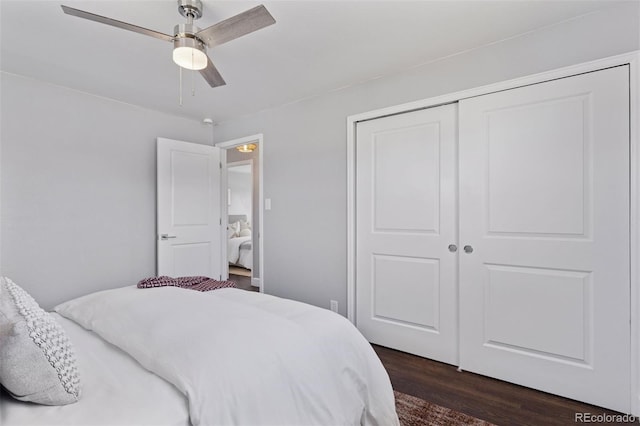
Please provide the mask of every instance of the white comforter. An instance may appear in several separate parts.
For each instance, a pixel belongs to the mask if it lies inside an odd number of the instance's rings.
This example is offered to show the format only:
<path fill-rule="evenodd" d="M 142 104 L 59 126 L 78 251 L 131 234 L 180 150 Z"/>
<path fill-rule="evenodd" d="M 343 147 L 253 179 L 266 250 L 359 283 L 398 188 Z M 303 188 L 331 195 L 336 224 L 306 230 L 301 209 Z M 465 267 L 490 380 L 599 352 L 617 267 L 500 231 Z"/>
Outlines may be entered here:
<path fill-rule="evenodd" d="M 6 395 L 0 395 L 0 426 L 32 426 L 36 425 L 57 426 L 113 426 L 117 425 L 156 426 L 189 426 L 189 416 L 186 398 L 171 384 L 154 374 L 140 367 L 138 363 L 127 354 L 71 321 L 53 313 L 54 317 L 65 330 L 73 344 L 76 353 L 82 386 L 81 398 L 77 403 L 61 406 L 47 406 L 17 401 Z"/>
<path fill-rule="evenodd" d="M 228 239 L 227 246 L 227 251 L 228 261 L 231 263 L 238 264 L 240 259 L 240 245 L 247 241 L 251 241 L 252 237 L 248 236 L 249 237 L 237 237 Z"/>
<path fill-rule="evenodd" d="M 221 289 L 205 293 L 170 287 L 147 289 L 128 287 L 86 296 L 57 306 L 56 311 L 90 329 L 131 355 L 146 368 L 172 383 L 188 397 L 191 422 L 196 425 L 398 425 L 393 393 L 386 371 L 370 346 L 358 331 L 344 318 L 327 310 L 284 299 L 236 289 Z"/>

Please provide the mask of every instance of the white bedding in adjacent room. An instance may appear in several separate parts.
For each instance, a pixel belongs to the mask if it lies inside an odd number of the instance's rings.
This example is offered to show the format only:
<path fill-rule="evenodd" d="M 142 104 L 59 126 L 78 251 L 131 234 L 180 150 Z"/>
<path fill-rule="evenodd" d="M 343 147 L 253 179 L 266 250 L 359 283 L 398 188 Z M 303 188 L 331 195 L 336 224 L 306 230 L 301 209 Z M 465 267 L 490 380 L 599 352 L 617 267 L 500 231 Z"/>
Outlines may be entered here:
<path fill-rule="evenodd" d="M 124 350 L 146 368 L 176 386 L 188 399 L 190 419 L 193 425 L 377 425 L 391 426 L 398 424 L 393 393 L 387 373 L 370 345 L 347 319 L 330 311 L 301 303 L 262 294 L 234 289 L 222 289 L 204 293 L 171 287 L 144 289 L 128 287 L 93 294 L 59 305 L 56 310 Z M 156 391 L 159 411 L 169 410 L 177 425 L 184 420 L 175 402 L 165 402 L 166 384 L 146 384 L 137 390 L 145 398 Z M 86 380 L 101 380 L 110 370 L 109 361 L 101 367 L 90 367 Z M 103 399 L 101 408 L 91 412 L 91 418 L 118 405 L 117 401 Z M 21 419 L 19 409 L 11 404 L 10 419 Z M 109 422 L 113 424 L 145 424 L 132 417 L 125 422 Z M 116 383 L 99 394 L 119 392 Z M 74 333 L 80 347 L 84 350 L 86 338 L 77 338 Z M 184 397 L 178 393 L 176 400 L 184 405 Z M 91 394 L 93 386 L 87 386 L 84 394 Z M 140 403 L 132 399 L 130 407 L 135 408 Z M 159 423 L 154 418 L 146 418 L 147 423 Z M 84 395 L 91 401 L 96 397 Z"/>
<path fill-rule="evenodd" d="M 83 389 L 81 399 L 73 404 L 61 406 L 48 406 L 22 402 L 15 400 L 5 393 L 0 396 L 0 424 L 4 426 L 40 425 L 81 426 L 93 425 L 97 426 L 120 425 L 176 426 L 189 425 L 189 418 L 187 400 L 175 387 L 156 375 L 144 369 L 132 358 L 121 350 L 71 321 L 56 314 L 52 314 L 65 330 L 74 345 Z"/>
<path fill-rule="evenodd" d="M 240 245 L 239 256 L 237 264 L 247 269 L 252 270 L 253 268 L 253 255 L 252 242 L 250 242 Z"/>
<path fill-rule="evenodd" d="M 251 249 L 247 250 L 241 250 L 241 245 L 244 243 L 253 241 L 251 236 L 247 236 L 245 237 L 235 237 L 227 239 L 227 248 L 228 262 L 232 264 L 236 264 L 244 267 L 248 269 L 252 269 L 253 256 L 253 252 Z"/>

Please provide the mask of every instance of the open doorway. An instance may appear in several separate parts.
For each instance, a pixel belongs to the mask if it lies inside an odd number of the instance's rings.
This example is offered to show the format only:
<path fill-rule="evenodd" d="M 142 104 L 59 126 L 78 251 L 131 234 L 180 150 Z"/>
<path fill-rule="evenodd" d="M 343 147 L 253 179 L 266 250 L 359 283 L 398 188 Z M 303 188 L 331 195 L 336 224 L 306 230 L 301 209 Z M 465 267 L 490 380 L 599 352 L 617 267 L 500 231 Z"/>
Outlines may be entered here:
<path fill-rule="evenodd" d="M 263 145 L 262 134 L 220 143 L 215 145 L 222 149 L 222 192 L 221 213 L 223 229 L 227 229 L 226 238 L 222 245 L 223 255 L 223 273 L 240 287 L 249 290 L 264 292 L 263 268 L 262 195 L 262 157 Z"/>
<path fill-rule="evenodd" d="M 253 276 L 254 252 L 253 248 L 254 244 L 253 237 L 254 227 L 253 212 L 254 196 L 257 192 L 254 188 L 253 159 L 238 161 L 230 161 L 230 159 L 239 157 L 232 148 L 227 154 L 227 258 L 230 277 L 238 284 L 252 284 L 251 280 Z M 248 281 L 239 277 L 249 277 Z M 253 154 L 253 152 L 246 152 L 246 154 Z"/>

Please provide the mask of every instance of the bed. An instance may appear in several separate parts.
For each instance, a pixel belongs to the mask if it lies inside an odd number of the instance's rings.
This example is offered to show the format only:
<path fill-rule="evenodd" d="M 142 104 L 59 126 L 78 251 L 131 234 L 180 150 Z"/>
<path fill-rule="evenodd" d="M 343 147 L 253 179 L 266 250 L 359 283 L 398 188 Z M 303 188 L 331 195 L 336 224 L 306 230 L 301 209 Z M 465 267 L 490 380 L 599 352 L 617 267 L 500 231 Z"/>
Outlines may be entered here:
<path fill-rule="evenodd" d="M 228 234 L 227 251 L 228 263 L 233 266 L 238 266 L 249 270 L 253 270 L 252 228 L 250 224 L 247 220 L 247 215 L 228 215 Z"/>
<path fill-rule="evenodd" d="M 345 318 L 330 311 L 301 303 L 259 293 L 230 288 L 201 292 L 175 287 L 141 289 L 131 286 L 92 294 L 58 305 L 51 316 L 60 324 L 73 343 L 83 388 L 80 399 L 76 403 L 60 406 L 46 406 L 14 400 L 5 392 L 0 395 L 0 424 L 5 425 L 381 425 L 398 425 L 392 388 L 387 374 L 371 346 Z"/>

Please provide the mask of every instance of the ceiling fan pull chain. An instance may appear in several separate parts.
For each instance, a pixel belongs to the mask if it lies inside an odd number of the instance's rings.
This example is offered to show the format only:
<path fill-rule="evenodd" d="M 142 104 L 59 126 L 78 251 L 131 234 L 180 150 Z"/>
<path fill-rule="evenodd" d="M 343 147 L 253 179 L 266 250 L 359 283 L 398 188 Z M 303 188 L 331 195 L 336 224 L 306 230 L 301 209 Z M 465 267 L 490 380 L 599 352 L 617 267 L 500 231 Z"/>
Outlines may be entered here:
<path fill-rule="evenodd" d="M 183 72 L 182 71 L 182 67 L 178 67 L 179 69 L 179 104 L 182 108 L 183 104 L 182 89 L 182 76 Z"/>
<path fill-rule="evenodd" d="M 195 95 L 195 87 L 194 76 L 194 72 L 192 69 L 190 73 L 191 77 L 191 85 L 192 97 L 196 96 Z M 193 49 L 191 53 L 192 57 L 192 64 L 194 61 L 194 54 Z"/>

